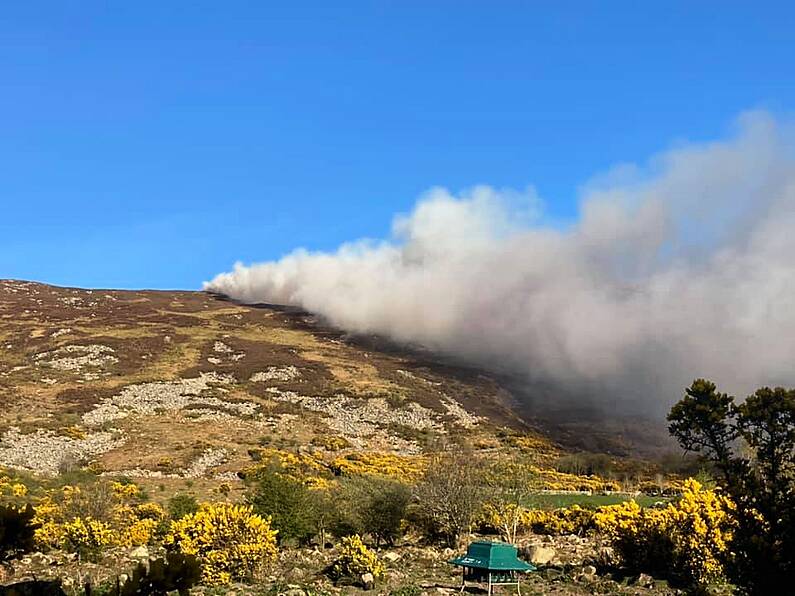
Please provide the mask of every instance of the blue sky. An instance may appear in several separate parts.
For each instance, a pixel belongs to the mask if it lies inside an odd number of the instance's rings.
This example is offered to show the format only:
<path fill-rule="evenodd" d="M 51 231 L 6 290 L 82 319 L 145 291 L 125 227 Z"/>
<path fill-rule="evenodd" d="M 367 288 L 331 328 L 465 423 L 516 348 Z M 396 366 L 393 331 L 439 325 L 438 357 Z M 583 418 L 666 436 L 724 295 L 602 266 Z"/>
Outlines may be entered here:
<path fill-rule="evenodd" d="M 639 162 L 679 142 L 723 137 L 739 111 L 759 107 L 791 115 L 795 101 L 795 6 L 788 2 L 425 2 L 16 2 L 0 7 L 0 276 L 90 287 L 196 288 L 234 262 L 269 261 L 299 246 L 327 250 L 351 239 L 387 236 L 393 214 L 410 210 L 420 192 L 439 184 L 455 191 L 478 184 L 519 188 L 534 184 L 554 219 L 574 217 L 578 186 L 619 162 Z"/>

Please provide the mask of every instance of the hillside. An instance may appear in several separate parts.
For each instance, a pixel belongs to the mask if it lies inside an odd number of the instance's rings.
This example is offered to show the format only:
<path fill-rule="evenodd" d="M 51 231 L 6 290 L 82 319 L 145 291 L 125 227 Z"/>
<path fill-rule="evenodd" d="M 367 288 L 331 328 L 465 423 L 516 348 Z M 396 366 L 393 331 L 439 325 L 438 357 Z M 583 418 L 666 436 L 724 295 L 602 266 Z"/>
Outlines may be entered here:
<path fill-rule="evenodd" d="M 2 281 L 0 287 L 0 465 L 51 475 L 89 464 L 96 471 L 169 480 L 236 477 L 236 473 L 252 463 L 252 452 L 265 444 L 333 452 L 334 457 L 365 450 L 411 457 L 437 441 L 465 435 L 470 443 L 492 444 L 496 426 L 528 432 L 526 424 L 511 410 L 513 396 L 489 375 L 392 348 L 379 350 L 318 323 L 312 316 L 275 307 L 238 305 L 203 292 L 79 290 L 18 281 Z M 538 439 L 551 453 L 555 448 Z"/>
<path fill-rule="evenodd" d="M 421 349 L 396 346 L 379 337 L 349 337 L 306 313 L 271 305 L 246 306 L 203 292 L 85 290 L 0 280 L 0 504 L 35 506 L 35 552 L 0 565 L 0 584 L 36 577 L 55 578 L 76 595 L 86 578 L 95 585 L 108 585 L 128 574 L 137 561 L 164 554 L 166 544 L 184 514 L 175 504 L 190 502 L 223 511 L 267 493 L 261 482 L 288 482 L 288 501 L 308 502 L 309 545 L 287 538 L 287 517 L 272 520 L 285 539 L 267 558 L 267 572 L 249 573 L 240 593 L 307 594 L 361 592 L 330 581 L 328 569 L 343 547 L 323 539 L 330 519 L 336 539 L 345 536 L 368 507 L 387 507 L 378 495 L 413 494 L 412 511 L 438 500 L 421 494 L 448 476 L 467 479 L 443 498 L 471 494 L 468 528 L 493 539 L 504 534 L 505 515 L 515 516 L 513 537 L 524 556 L 545 570 L 524 580 L 536 593 L 569 595 L 589 593 L 595 589 L 632 594 L 645 579 L 614 572 L 615 557 L 602 536 L 593 535 L 596 511 L 634 499 L 644 507 L 662 502 L 682 485 L 653 478 L 656 468 L 647 463 L 601 454 L 566 456 L 572 444 L 605 444 L 626 449 L 607 424 L 601 428 L 534 403 L 519 380 L 456 364 Z M 458 572 L 445 563 L 457 551 L 438 543 L 439 535 L 411 512 L 407 495 L 399 507 L 397 542 L 378 552 L 387 565 L 378 594 L 449 594 L 457 591 Z M 203 585 L 191 593 L 216 594 L 211 586 L 242 578 L 229 571 L 214 577 L 215 562 L 201 557 Z M 359 530 L 377 549 L 379 540 L 368 525 Z M 648 593 L 670 594 L 667 585 Z M 368 585 L 363 574 L 354 577 L 358 585 Z"/>

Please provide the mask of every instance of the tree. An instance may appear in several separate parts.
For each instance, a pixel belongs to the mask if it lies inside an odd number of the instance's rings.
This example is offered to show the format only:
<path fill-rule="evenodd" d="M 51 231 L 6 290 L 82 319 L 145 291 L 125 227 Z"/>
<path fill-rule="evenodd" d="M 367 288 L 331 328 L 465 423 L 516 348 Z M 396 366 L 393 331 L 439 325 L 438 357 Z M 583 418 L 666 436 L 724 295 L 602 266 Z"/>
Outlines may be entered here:
<path fill-rule="evenodd" d="M 510 462 L 502 462 L 492 467 L 489 476 L 489 483 L 492 489 L 490 499 L 499 514 L 499 528 L 506 542 L 514 543 L 528 502 L 534 493 L 540 488 L 538 474 L 527 465 L 515 460 Z"/>
<path fill-rule="evenodd" d="M 402 533 L 402 523 L 406 516 L 407 508 L 411 498 L 411 490 L 404 484 L 390 479 L 370 476 L 348 478 L 343 482 L 340 490 L 337 494 L 337 518 L 334 531 L 340 536 L 369 534 L 378 547 L 382 541 L 391 546 Z"/>
<path fill-rule="evenodd" d="M 733 397 L 717 392 L 714 383 L 698 378 L 686 391 L 686 395 L 672 409 L 668 417 L 670 431 L 685 450 L 701 453 L 714 462 L 721 476 L 721 482 L 735 503 L 737 528 L 733 543 L 734 558 L 727 565 L 734 580 L 752 593 L 774 592 L 795 574 L 795 390 L 761 388 L 739 405 L 735 405 Z M 744 441 L 749 448 L 745 454 L 738 448 L 738 440 Z"/>
<path fill-rule="evenodd" d="M 686 390 L 686 395 L 673 407 L 668 417 L 670 432 L 685 450 L 700 452 L 711 458 L 721 466 L 725 466 L 730 458 L 732 441 L 737 437 L 736 429 L 732 428 L 729 419 L 732 413 L 733 397 L 717 392 L 715 383 L 702 379 L 698 379 Z"/>
<path fill-rule="evenodd" d="M 485 484 L 482 462 L 471 453 L 452 454 L 442 454 L 432 460 L 422 480 L 415 488 L 414 520 L 423 528 L 429 537 L 443 540 L 448 546 L 455 547 L 461 534 L 465 532 L 470 532 L 474 521 L 483 504 L 487 490 Z"/>

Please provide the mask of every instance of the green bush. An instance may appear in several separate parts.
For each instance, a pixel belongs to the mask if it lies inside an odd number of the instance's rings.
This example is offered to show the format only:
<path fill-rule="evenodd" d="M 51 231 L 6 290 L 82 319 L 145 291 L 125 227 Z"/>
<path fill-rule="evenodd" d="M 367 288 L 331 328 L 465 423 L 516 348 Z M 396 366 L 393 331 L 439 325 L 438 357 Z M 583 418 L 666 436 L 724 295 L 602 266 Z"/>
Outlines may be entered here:
<path fill-rule="evenodd" d="M 318 494 L 299 481 L 281 472 L 277 467 L 265 470 L 257 475 L 256 482 L 248 497 L 248 502 L 257 514 L 270 517 L 272 528 L 278 530 L 277 539 L 281 545 L 286 541 L 295 541 L 302 545 L 307 543 L 319 532 L 320 500 Z"/>
<path fill-rule="evenodd" d="M 187 515 L 192 514 L 197 512 L 199 508 L 198 502 L 194 496 L 185 494 L 178 494 L 168 500 L 168 509 L 169 515 L 172 520 L 177 520 L 181 519 Z"/>
<path fill-rule="evenodd" d="M 411 496 L 410 489 L 404 484 L 390 479 L 375 477 L 353 477 L 344 481 L 335 499 L 337 513 L 333 529 L 336 535 L 341 536 L 356 534 L 369 534 L 378 546 L 383 542 L 391 546 L 402 533 L 402 524 L 407 515 L 407 509 Z"/>

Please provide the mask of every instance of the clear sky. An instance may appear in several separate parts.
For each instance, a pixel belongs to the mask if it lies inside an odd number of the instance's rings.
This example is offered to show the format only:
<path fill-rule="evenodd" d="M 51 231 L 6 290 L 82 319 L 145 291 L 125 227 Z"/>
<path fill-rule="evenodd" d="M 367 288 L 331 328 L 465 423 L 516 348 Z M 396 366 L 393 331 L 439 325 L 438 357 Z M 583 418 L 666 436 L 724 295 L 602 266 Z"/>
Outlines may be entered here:
<path fill-rule="evenodd" d="M 177 2 L 35 2 L 5 2 L 0 9 L 0 276 L 90 287 L 196 288 L 232 263 L 270 260 L 295 248 L 330 249 L 349 239 L 387 236 L 393 214 L 410 210 L 420 192 L 438 184 L 456 191 L 477 184 L 519 188 L 534 184 L 553 217 L 570 218 L 576 211 L 577 186 L 619 162 L 640 161 L 678 142 L 722 137 L 738 112 L 755 107 L 790 115 L 795 107 L 795 5 L 791 2 L 509 2 L 505 1 Z"/>

